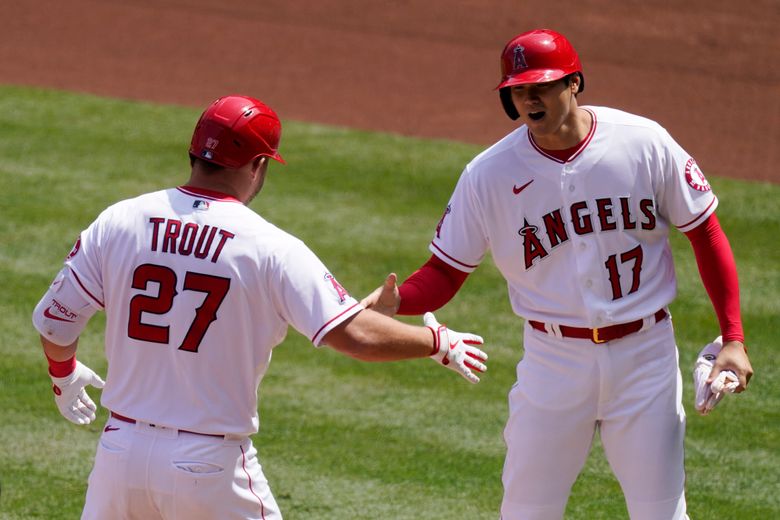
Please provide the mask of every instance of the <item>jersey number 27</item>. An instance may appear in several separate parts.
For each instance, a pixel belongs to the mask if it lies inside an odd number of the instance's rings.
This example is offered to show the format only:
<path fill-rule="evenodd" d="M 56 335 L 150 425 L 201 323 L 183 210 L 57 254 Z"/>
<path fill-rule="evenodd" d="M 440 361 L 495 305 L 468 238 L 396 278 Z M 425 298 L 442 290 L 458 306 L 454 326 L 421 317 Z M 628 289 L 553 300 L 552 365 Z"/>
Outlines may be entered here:
<path fill-rule="evenodd" d="M 157 296 L 138 294 L 131 299 L 130 304 L 128 326 L 128 336 L 134 339 L 156 343 L 169 344 L 169 326 L 144 323 L 142 319 L 143 312 L 160 315 L 167 314 L 172 308 L 176 296 L 177 278 L 176 272 L 167 267 L 153 264 L 144 264 L 137 267 L 133 273 L 132 288 L 146 290 L 149 281 L 157 283 L 159 287 Z M 212 322 L 217 319 L 217 312 L 230 287 L 230 279 L 211 275 L 187 271 L 184 278 L 183 290 L 201 292 L 206 294 L 204 301 L 195 311 L 195 316 L 179 348 L 184 351 L 197 352 L 201 342 Z"/>

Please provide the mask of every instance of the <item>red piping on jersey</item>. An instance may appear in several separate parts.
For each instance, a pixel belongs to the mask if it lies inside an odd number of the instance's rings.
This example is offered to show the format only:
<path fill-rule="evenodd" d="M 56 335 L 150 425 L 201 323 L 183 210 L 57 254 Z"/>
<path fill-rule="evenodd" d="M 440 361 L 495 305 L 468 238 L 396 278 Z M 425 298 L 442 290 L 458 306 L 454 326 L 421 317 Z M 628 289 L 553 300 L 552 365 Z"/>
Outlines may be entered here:
<path fill-rule="evenodd" d="M 76 273 L 73 269 L 70 269 L 70 271 L 73 275 L 75 278 L 77 282 L 88 296 L 92 298 L 101 308 L 104 308 L 105 306 L 102 302 L 93 295 L 84 285 L 81 281 Z"/>
<path fill-rule="evenodd" d="M 262 519 L 265 519 L 264 509 L 264 505 L 262 499 L 254 492 L 252 484 L 252 479 L 249 473 L 246 468 L 246 458 L 243 446 L 239 446 L 242 453 L 242 468 L 246 474 L 248 479 L 249 491 L 260 501 L 261 515 Z"/>
<path fill-rule="evenodd" d="M 462 262 L 456 259 L 449 255 L 440 248 L 433 242 L 431 242 L 431 245 L 438 251 L 449 259 L 458 264 L 466 268 L 473 269 L 474 269 L 478 266 L 476 265 L 470 265 Z"/>
<path fill-rule="evenodd" d="M 705 210 L 692 220 L 687 223 L 684 224 L 679 226 L 676 226 L 677 230 L 688 226 L 694 223 L 703 217 L 714 203 L 718 199 L 714 196 L 713 199 L 710 203 Z"/>
<path fill-rule="evenodd" d="M 227 202 L 234 202 L 241 203 L 241 201 L 230 195 L 215 191 L 191 186 L 180 186 L 176 189 L 190 196 L 203 198 L 216 201 Z"/>
<path fill-rule="evenodd" d="M 592 124 L 588 133 L 582 141 L 575 146 L 576 150 L 568 159 L 562 160 L 552 155 L 539 146 L 534 140 L 530 129 L 527 133 L 530 142 L 534 149 L 542 155 L 552 160 L 561 164 L 573 161 L 588 145 L 594 136 L 597 124 L 596 114 L 588 108 L 582 108 L 585 110 L 592 116 Z"/>
<path fill-rule="evenodd" d="M 324 324 L 315 334 L 311 339 L 312 343 L 316 344 L 315 340 L 324 329 L 328 327 L 328 325 L 356 307 L 360 305 L 359 303 L 356 303 Z"/>

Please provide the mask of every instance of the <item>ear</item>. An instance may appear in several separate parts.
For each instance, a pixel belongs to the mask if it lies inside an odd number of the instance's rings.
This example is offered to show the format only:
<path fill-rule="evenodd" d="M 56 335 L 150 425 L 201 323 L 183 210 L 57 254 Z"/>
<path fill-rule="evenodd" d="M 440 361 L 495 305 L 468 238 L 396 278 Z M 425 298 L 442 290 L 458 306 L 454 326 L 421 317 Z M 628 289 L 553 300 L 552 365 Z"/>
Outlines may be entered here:
<path fill-rule="evenodd" d="M 263 164 L 267 161 L 267 157 L 263 156 L 259 156 L 253 160 L 252 167 L 253 172 L 257 171 L 262 168 Z"/>
<path fill-rule="evenodd" d="M 581 79 L 579 74 L 573 74 L 570 79 L 570 81 L 569 85 L 571 89 L 573 94 L 577 94 L 580 91 Z"/>

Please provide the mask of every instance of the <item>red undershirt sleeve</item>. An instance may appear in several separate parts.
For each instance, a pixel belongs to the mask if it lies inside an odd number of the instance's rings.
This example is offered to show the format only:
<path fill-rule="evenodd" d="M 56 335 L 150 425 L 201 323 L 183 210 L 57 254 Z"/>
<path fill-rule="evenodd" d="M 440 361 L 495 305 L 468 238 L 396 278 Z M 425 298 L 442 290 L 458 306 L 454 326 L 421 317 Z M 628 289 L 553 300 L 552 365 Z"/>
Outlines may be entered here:
<path fill-rule="evenodd" d="M 711 301 L 719 321 L 724 343 L 733 340 L 744 342 L 744 334 L 741 320 L 738 277 L 735 261 L 728 239 L 723 231 L 714 212 L 708 219 L 692 230 L 685 233 L 692 245 L 702 281 Z"/>
<path fill-rule="evenodd" d="M 406 279 L 399 287 L 401 301 L 398 314 L 403 315 L 419 315 L 429 311 L 435 311 L 450 301 L 464 283 L 468 273 L 459 270 L 444 262 L 433 254 L 430 259 L 419 269 Z"/>

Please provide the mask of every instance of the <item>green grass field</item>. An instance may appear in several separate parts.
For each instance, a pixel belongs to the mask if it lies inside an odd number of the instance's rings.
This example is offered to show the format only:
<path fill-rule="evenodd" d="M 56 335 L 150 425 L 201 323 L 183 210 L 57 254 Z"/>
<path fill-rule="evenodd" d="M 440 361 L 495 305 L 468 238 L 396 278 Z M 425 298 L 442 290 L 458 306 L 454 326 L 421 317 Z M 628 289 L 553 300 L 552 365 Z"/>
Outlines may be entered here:
<path fill-rule="evenodd" d="M 521 355 L 521 321 L 511 314 L 503 279 L 489 261 L 467 280 L 465 287 L 437 316 L 457 329 L 478 332 L 486 338 L 491 368 L 477 387 L 426 360 L 381 364 L 359 363 L 327 349 L 316 350 L 294 329 L 275 351 L 273 364 L 261 387 L 261 432 L 253 437 L 266 473 L 286 519 L 497 519 L 500 501 L 506 395 L 515 379 L 514 368 Z M 187 147 L 198 110 L 15 87 L 0 87 L 0 284 L 6 295 L 0 304 L 0 327 L 6 335 L 0 346 L 0 519 L 78 519 L 105 409 L 94 426 L 78 427 L 61 418 L 54 405 L 44 359 L 29 315 L 78 235 L 104 207 L 125 197 L 183 183 L 188 176 Z M 362 298 L 393 269 L 402 279 L 429 257 L 427 244 L 464 164 L 480 150 L 477 146 L 286 122 L 281 150 L 289 166 L 272 165 L 264 191 L 251 206 L 271 221 L 303 239 L 352 293 Z M 690 246 L 679 232 L 673 238 L 680 289 L 673 309 L 685 385 L 684 403 L 689 414 L 686 450 L 689 513 L 692 519 L 780 519 L 780 374 L 773 360 L 780 328 L 780 186 L 731 180 L 708 172 L 721 201 L 718 214 L 736 253 L 742 287 L 743 317 L 756 375 L 747 393 L 725 399 L 710 417 L 698 417 L 693 410 L 690 370 L 697 351 L 717 334 L 717 323 L 697 273 Z M 573 491 L 566 517 L 572 519 L 619 519 L 627 516 L 620 490 L 597 444 Z M 96 317 L 82 336 L 79 359 L 105 375 L 102 341 L 103 316 Z"/>

